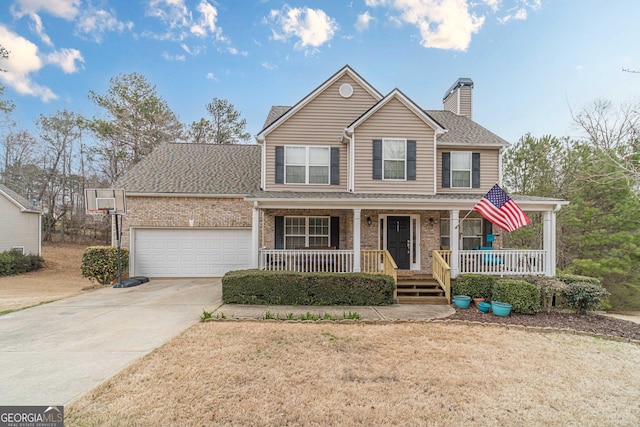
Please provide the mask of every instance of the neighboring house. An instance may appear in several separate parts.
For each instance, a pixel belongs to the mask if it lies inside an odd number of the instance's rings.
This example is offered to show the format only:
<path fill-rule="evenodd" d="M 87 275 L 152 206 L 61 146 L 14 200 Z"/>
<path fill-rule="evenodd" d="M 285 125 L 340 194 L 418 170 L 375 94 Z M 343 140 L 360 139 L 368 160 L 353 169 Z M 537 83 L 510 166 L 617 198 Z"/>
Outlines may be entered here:
<path fill-rule="evenodd" d="M 471 210 L 492 186 L 501 180 L 501 155 L 509 143 L 471 120 L 473 81 L 461 78 L 444 94 L 444 110 L 424 110 L 397 88 L 384 96 L 347 65 L 291 107 L 273 106 L 263 128 L 257 136 L 258 145 L 215 146 L 170 144 L 160 147 L 116 184 L 127 190 L 124 245 L 131 236 L 132 273 L 153 276 L 198 276 L 219 275 L 231 269 L 251 267 L 281 269 L 356 271 L 380 270 L 388 250 L 400 272 L 428 275 L 446 268 L 452 278 L 464 272 L 553 275 L 555 271 L 555 216 L 565 200 L 514 195 L 514 200 L 527 212 L 541 212 L 544 224 L 544 247 L 528 251 L 501 251 L 502 232 Z M 495 247 L 490 258 L 475 249 Z"/>
<path fill-rule="evenodd" d="M 25 198 L 0 183 L 0 220 L 0 252 L 13 250 L 17 250 L 25 254 L 41 255 L 41 210 Z"/>

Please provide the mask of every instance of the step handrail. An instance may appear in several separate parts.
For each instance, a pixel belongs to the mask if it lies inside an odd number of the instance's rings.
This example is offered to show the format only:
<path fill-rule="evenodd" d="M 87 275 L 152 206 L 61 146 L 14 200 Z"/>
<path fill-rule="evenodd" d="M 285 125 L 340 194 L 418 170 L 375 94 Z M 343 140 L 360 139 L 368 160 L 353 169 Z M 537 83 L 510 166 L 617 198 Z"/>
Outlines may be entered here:
<path fill-rule="evenodd" d="M 445 297 L 449 303 L 451 303 L 451 269 L 444 256 L 437 250 L 433 250 L 433 276 L 445 292 Z"/>

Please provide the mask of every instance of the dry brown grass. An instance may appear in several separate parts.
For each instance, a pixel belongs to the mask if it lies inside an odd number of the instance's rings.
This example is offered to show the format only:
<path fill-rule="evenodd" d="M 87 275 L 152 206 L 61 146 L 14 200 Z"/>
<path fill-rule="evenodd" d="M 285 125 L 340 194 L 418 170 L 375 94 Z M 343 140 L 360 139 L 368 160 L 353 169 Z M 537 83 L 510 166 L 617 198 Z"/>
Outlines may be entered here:
<path fill-rule="evenodd" d="M 499 327 L 433 323 L 362 324 L 245 322 L 207 322 L 193 327 L 67 407 L 66 425 L 229 425 L 254 426 L 275 425 L 334 426 L 364 425 L 435 426 L 491 425 L 512 426 L 599 426 L 603 425 L 636 426 L 640 424 L 640 346 L 575 335 L 533 333 Z"/>
<path fill-rule="evenodd" d="M 85 288 L 93 286 L 92 282 L 81 276 L 80 265 L 83 253 L 88 245 L 66 244 L 42 244 L 42 255 L 47 266 L 41 270 L 20 275 L 0 277 L 0 312 L 8 310 L 15 310 L 71 296 L 80 292 Z"/>

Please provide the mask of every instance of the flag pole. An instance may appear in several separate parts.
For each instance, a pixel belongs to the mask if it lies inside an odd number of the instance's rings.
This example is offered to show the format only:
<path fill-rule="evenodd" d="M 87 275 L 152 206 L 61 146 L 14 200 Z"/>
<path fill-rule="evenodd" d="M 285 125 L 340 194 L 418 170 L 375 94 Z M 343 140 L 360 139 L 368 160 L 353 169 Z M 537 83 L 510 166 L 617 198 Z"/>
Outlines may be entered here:
<path fill-rule="evenodd" d="M 459 227 L 461 223 L 473 212 L 473 209 L 470 209 L 465 216 L 461 219 L 460 219 L 458 223 L 454 229 L 460 228 Z"/>

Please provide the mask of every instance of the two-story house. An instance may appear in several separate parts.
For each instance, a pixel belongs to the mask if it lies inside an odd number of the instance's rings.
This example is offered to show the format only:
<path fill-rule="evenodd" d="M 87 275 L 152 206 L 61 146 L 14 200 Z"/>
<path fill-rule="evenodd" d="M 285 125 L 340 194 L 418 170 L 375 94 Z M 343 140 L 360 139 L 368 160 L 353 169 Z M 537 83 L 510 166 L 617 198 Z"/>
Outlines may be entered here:
<path fill-rule="evenodd" d="M 532 250 L 501 250 L 502 232 L 472 210 L 488 189 L 500 181 L 501 157 L 508 142 L 472 121 L 472 80 L 459 78 L 445 94 L 443 110 L 424 110 L 397 88 L 383 95 L 347 65 L 291 107 L 273 106 L 257 138 L 258 145 L 226 146 L 171 144 L 158 148 L 117 184 L 127 190 L 128 211 L 123 242 L 130 243 L 132 274 L 154 276 L 215 276 L 236 268 L 290 269 L 304 271 L 386 271 L 394 262 L 402 277 L 410 274 L 455 276 L 467 272 L 502 274 L 555 274 L 555 214 L 566 201 L 556 199 L 513 196 L 523 210 L 543 212 L 544 247 Z M 493 249 L 490 256 L 479 248 Z"/>

